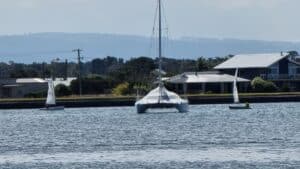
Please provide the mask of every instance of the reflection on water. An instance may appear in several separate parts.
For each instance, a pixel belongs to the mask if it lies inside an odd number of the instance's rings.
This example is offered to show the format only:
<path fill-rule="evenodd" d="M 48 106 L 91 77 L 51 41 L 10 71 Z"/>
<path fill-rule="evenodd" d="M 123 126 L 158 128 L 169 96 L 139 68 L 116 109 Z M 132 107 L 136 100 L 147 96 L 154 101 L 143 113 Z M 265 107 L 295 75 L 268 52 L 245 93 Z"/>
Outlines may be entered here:
<path fill-rule="evenodd" d="M 146 114 L 136 114 L 134 107 L 116 108 L 98 108 L 68 109 L 64 111 L 48 112 L 42 112 L 38 110 L 0 110 L 0 168 L 56 168 L 104 168 L 141 168 L 145 167 L 156 168 L 250 168 L 256 167 L 265 168 L 300 167 L 300 116 L 299 103 L 275 103 L 273 104 L 253 104 L 251 110 L 229 110 L 227 105 L 207 105 L 191 106 L 189 113 L 175 113 L 171 111 L 160 113 L 156 111 Z"/>
<path fill-rule="evenodd" d="M 112 162 L 144 162 L 149 163 L 158 162 L 163 163 L 172 161 L 181 162 L 203 162 L 207 161 L 212 162 L 224 162 L 228 161 L 251 162 L 259 162 L 263 163 L 277 161 L 287 161 L 285 160 L 295 161 L 299 160 L 300 156 L 300 148 L 292 149 L 286 149 L 268 150 L 268 148 L 264 148 L 235 148 L 231 149 L 217 148 L 219 149 L 214 148 L 202 150 L 180 150 L 168 149 L 164 150 L 160 149 L 152 150 L 148 150 L 112 151 L 108 151 L 89 153 L 69 153 L 47 154 L 24 154 L 6 155 L 0 156 L 0 164 L 11 163 L 17 164 L 24 163 L 33 163 L 37 162 L 42 163 L 75 163 Z"/>

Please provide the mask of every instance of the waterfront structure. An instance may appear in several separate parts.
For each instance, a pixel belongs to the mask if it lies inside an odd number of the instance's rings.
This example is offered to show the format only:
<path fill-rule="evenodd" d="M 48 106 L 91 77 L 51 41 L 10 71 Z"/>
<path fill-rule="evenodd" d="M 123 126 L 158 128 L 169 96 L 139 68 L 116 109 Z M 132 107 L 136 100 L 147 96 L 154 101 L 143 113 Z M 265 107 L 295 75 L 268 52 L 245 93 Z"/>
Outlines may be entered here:
<path fill-rule="evenodd" d="M 41 78 L 8 78 L 6 79 L 0 79 L 0 98 L 22 98 L 31 94 L 41 93 L 45 93 L 47 90 L 48 85 L 47 84 L 47 78 L 46 80 Z M 76 77 L 69 77 L 65 79 L 63 78 L 57 78 L 53 81 L 54 87 L 55 87 L 60 84 L 67 85 L 65 86 L 70 86 L 72 80 L 76 80 Z"/>
<path fill-rule="evenodd" d="M 222 73 L 217 71 L 208 71 L 206 72 L 186 72 L 169 78 L 165 80 L 165 82 L 168 86 L 170 88 L 174 90 L 183 94 L 188 94 L 209 93 L 228 93 L 232 92 L 232 85 L 234 81 L 235 77 L 231 75 Z M 247 90 L 250 86 L 250 80 L 243 78 L 239 77 L 237 78 L 237 82 L 239 85 L 239 90 L 242 91 L 247 91 Z"/>
<path fill-rule="evenodd" d="M 214 69 L 222 72 L 228 74 L 234 75 L 235 69 L 239 67 L 239 76 L 251 80 L 256 77 L 262 77 L 263 79 L 272 81 L 280 88 L 284 86 L 288 86 L 292 90 L 300 90 L 300 63 L 298 58 L 298 54 L 294 52 L 280 52 L 278 53 L 256 54 L 242 54 L 236 55 L 224 62 L 216 66 Z"/>
<path fill-rule="evenodd" d="M 21 98 L 29 94 L 36 93 L 41 93 L 47 91 L 47 81 L 43 80 L 45 79 L 37 78 L 20 78 L 16 79 L 10 78 L 12 79 L 0 79 L 0 97 L 3 98 Z"/>

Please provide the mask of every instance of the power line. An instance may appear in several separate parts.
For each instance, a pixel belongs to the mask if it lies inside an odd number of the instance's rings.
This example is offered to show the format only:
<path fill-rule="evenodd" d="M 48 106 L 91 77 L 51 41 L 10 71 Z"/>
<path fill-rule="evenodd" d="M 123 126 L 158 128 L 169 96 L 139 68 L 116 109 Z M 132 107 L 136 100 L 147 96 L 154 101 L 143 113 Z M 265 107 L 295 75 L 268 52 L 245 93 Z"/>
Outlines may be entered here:
<path fill-rule="evenodd" d="M 152 54 L 152 48 L 156 49 L 155 36 L 156 30 L 155 32 L 156 28 L 157 17 L 158 13 L 159 5 L 157 2 L 157 8 L 156 6 L 154 17 L 153 26 L 150 38 L 150 42 L 149 53 L 150 57 Z"/>

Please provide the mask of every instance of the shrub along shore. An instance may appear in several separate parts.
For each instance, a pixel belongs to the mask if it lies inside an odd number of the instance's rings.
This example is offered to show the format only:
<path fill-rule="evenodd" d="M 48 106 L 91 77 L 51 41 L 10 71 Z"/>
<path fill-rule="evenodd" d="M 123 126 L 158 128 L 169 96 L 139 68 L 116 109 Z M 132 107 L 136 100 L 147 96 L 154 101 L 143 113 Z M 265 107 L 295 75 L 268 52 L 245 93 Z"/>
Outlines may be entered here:
<path fill-rule="evenodd" d="M 114 107 L 129 106 L 133 106 L 136 100 L 136 96 L 115 96 L 111 95 L 105 96 L 83 96 L 82 97 L 76 96 L 72 96 L 68 97 L 58 98 L 57 105 L 62 105 L 68 108 L 85 107 Z M 240 98 L 241 102 L 257 103 L 280 102 L 296 102 L 300 101 L 300 92 L 288 92 L 286 93 L 241 93 Z M 18 99 L 0 99 L 0 109 L 13 109 L 40 108 L 44 107 L 45 102 L 45 98 L 22 98 Z M 198 104 L 225 104 L 234 102 L 231 94 L 199 94 L 197 95 L 186 95 L 181 97 L 188 98 L 191 105 Z"/>

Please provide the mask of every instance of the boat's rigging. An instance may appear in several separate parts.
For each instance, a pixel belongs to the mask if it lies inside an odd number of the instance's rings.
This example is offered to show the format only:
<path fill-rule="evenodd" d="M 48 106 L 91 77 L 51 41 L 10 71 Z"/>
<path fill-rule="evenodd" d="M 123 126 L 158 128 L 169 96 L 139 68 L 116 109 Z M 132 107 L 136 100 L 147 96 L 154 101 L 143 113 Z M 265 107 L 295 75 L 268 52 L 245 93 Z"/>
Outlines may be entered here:
<path fill-rule="evenodd" d="M 162 40 L 161 42 L 162 38 L 162 28 L 161 11 L 161 0 L 157 0 L 159 1 L 159 39 L 158 37 L 159 43 L 158 41 L 159 45 L 158 55 L 159 57 L 159 91 L 160 95 L 159 93 L 158 103 L 160 103 L 160 102 L 162 95 L 163 82 L 162 81 Z"/>
<path fill-rule="evenodd" d="M 160 88 L 164 87 L 163 86 L 162 77 L 163 71 L 162 67 L 163 57 L 167 50 L 166 49 L 169 36 L 168 26 L 165 12 L 165 8 L 162 2 L 162 0 L 157 0 L 157 6 L 155 11 L 155 15 L 153 24 L 152 33 L 150 40 L 151 40 L 150 45 L 150 56 L 152 56 L 151 51 L 158 51 L 158 53 L 157 54 L 153 54 L 154 56 L 157 55 L 156 60 L 157 62 L 158 60 L 158 83 Z M 161 89 L 160 91 L 160 95 L 163 95 Z M 164 28 L 163 29 L 163 24 L 166 27 Z M 157 26 L 158 25 L 158 30 L 156 30 Z M 153 45 L 155 50 L 152 49 Z M 157 38 L 158 36 L 158 40 L 157 42 Z M 161 100 L 160 96 L 159 99 L 160 100 Z"/>
<path fill-rule="evenodd" d="M 187 112 L 188 110 L 188 100 L 181 99 L 176 93 L 168 91 L 163 85 L 162 76 L 163 71 L 162 70 L 162 64 L 163 50 L 162 45 L 163 47 L 162 34 L 162 8 L 161 1 L 163 0 L 158 0 L 158 40 L 155 41 L 158 42 L 158 48 L 157 52 L 158 56 L 158 65 L 159 69 L 158 76 L 159 84 L 158 82 L 158 87 L 152 90 L 145 96 L 141 99 L 136 102 L 135 104 L 138 113 L 145 113 L 146 110 L 150 108 L 175 108 L 180 112 Z M 153 29 L 154 35 L 155 33 L 155 24 Z M 154 22 L 156 25 L 156 18 Z"/>
<path fill-rule="evenodd" d="M 155 40 L 156 26 L 157 17 L 158 11 L 158 7 L 159 7 L 157 3 L 157 7 L 155 9 L 155 13 L 152 30 L 150 38 L 150 43 L 149 52 L 149 56 L 150 56 L 154 55 L 152 53 L 153 49 L 152 49 L 154 45 L 154 49 L 156 48 L 155 44 Z"/>
<path fill-rule="evenodd" d="M 168 41 L 171 36 L 170 35 L 169 26 L 166 14 L 167 13 L 163 11 L 166 11 L 165 5 L 163 3 L 161 4 L 162 10 L 162 14 L 164 19 L 165 31 L 167 41 L 166 39 L 166 45 L 164 46 L 167 46 Z"/>
<path fill-rule="evenodd" d="M 168 30 L 166 15 L 164 11 L 165 11 L 165 8 L 162 2 L 162 0 L 158 0 L 158 1 L 155 13 L 153 29 L 152 30 L 152 34 L 151 41 L 153 40 L 155 45 L 156 44 L 155 42 L 157 42 L 155 37 L 155 33 L 158 32 L 158 54 L 157 52 L 158 58 L 158 80 L 160 97 L 159 98 L 159 103 L 161 99 L 161 96 L 163 95 L 162 90 L 163 85 L 162 76 L 163 73 L 162 68 L 162 61 L 163 53 L 165 53 L 163 46 L 168 46 L 164 44 L 163 43 L 163 42 L 167 42 L 168 36 L 169 35 Z M 165 32 L 166 38 L 163 38 L 163 25 L 166 25 L 166 34 Z M 157 19 L 158 17 L 158 31 L 156 31 Z M 151 45 L 153 43 L 149 44 Z M 156 47 L 154 44 L 155 47 L 156 49 Z"/>
<path fill-rule="evenodd" d="M 158 1 L 157 6 L 155 10 L 153 25 L 151 34 L 150 39 L 150 45 L 148 54 L 149 56 L 159 58 L 156 53 L 159 49 L 158 50 L 159 46 L 157 39 L 159 36 L 159 28 L 157 28 L 158 24 L 157 24 L 159 17 L 159 0 L 156 1 Z M 161 28 L 162 33 L 161 36 L 161 41 L 163 48 L 161 48 L 162 57 L 165 55 L 168 50 L 169 46 L 170 33 L 169 28 L 167 21 L 165 6 L 163 2 L 161 0 L 161 23 L 162 21 Z M 158 62 L 157 64 L 159 64 Z"/>

